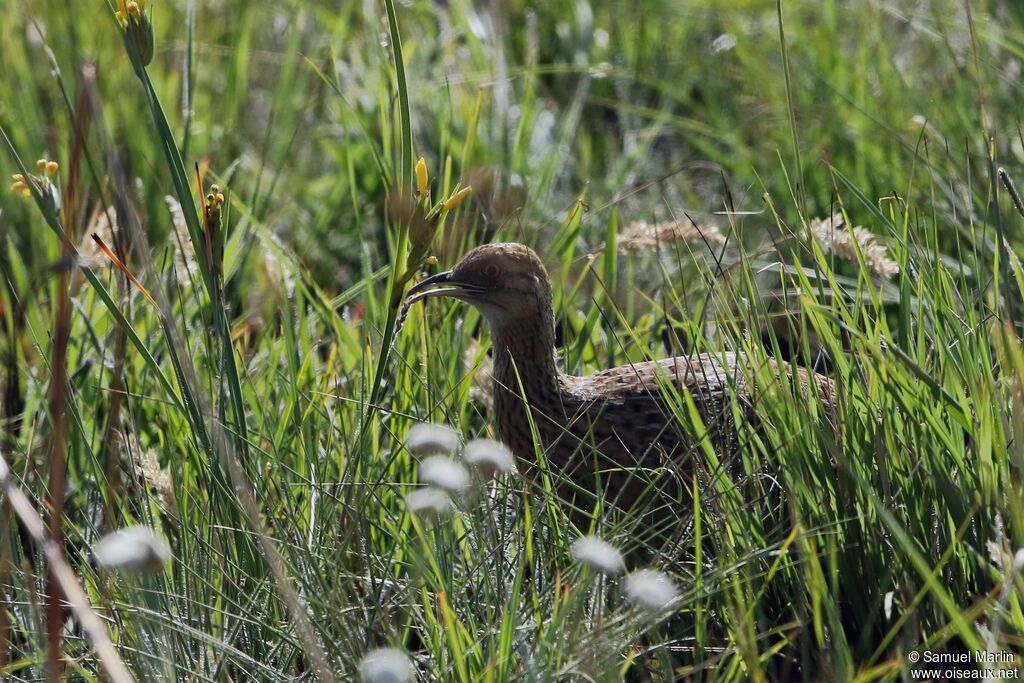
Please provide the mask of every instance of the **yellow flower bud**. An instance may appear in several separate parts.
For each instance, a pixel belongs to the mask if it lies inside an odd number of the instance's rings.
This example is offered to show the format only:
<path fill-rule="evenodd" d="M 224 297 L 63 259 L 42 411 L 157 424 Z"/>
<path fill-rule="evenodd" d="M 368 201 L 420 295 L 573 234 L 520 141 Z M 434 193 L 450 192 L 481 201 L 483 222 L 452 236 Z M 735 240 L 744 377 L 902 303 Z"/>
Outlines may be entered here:
<path fill-rule="evenodd" d="M 15 173 L 17 174 L 12 174 L 11 178 L 16 181 L 24 181 L 24 176 L 19 173 Z"/>
<path fill-rule="evenodd" d="M 117 0 L 118 7 L 116 14 L 124 29 L 124 39 L 128 50 L 136 56 L 143 67 L 148 66 L 151 62 L 155 53 L 155 41 L 152 26 L 149 19 L 143 11 L 144 4 L 138 1 L 126 2 L 122 0 Z"/>
<path fill-rule="evenodd" d="M 48 161 L 44 157 L 43 159 L 39 159 L 36 163 L 37 168 L 41 171 L 45 172 Z"/>
<path fill-rule="evenodd" d="M 415 171 L 416 174 L 417 190 L 420 195 L 425 194 L 428 188 L 428 173 L 425 161 L 423 157 L 420 157 L 416 164 Z"/>
<path fill-rule="evenodd" d="M 54 161 L 49 161 L 46 165 L 46 172 L 51 175 L 56 175 L 59 169 L 59 164 Z"/>
<path fill-rule="evenodd" d="M 425 260 L 425 264 L 433 266 L 438 264 L 438 259 L 436 256 L 430 255 L 432 256 L 428 256 Z"/>
<path fill-rule="evenodd" d="M 31 190 L 26 187 L 25 189 L 21 190 L 21 197 L 24 199 L 28 199 L 32 197 L 32 195 Z"/>
<path fill-rule="evenodd" d="M 459 205 L 472 191 L 472 186 L 467 186 L 454 193 L 444 202 L 443 207 L 444 210 L 449 211 Z"/>
<path fill-rule="evenodd" d="M 15 192 L 19 192 L 28 188 L 24 181 L 18 180 L 10 186 L 10 190 Z"/>

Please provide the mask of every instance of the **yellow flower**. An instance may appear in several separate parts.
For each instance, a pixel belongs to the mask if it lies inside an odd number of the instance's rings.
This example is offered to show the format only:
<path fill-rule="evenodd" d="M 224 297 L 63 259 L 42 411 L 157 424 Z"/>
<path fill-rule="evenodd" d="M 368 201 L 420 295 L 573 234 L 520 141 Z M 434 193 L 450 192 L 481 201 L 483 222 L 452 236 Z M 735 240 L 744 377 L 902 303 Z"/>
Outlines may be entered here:
<path fill-rule="evenodd" d="M 210 191 L 207 195 L 207 204 L 216 207 L 223 205 L 225 197 L 218 185 L 214 184 L 210 186 Z"/>
<path fill-rule="evenodd" d="M 449 211 L 458 206 L 472 191 L 472 186 L 467 186 L 460 189 L 455 192 L 444 202 L 443 207 L 444 211 Z"/>
<path fill-rule="evenodd" d="M 155 40 L 151 23 L 144 10 L 145 4 L 144 0 L 134 0 L 127 2 L 123 0 L 118 0 L 117 18 L 123 27 L 126 47 L 138 57 L 140 64 L 144 67 L 150 65 L 155 52 Z"/>
<path fill-rule="evenodd" d="M 33 189 L 43 203 L 49 205 L 49 208 L 56 210 L 60 209 L 60 195 L 59 190 L 49 176 L 55 175 L 59 169 L 59 165 L 55 162 L 42 157 L 36 161 L 37 168 L 41 171 L 41 175 L 27 175 L 20 173 L 15 173 L 10 176 L 14 181 L 8 188 L 26 200 L 34 196 Z"/>
<path fill-rule="evenodd" d="M 427 191 L 428 187 L 428 174 L 426 164 L 424 158 L 420 157 L 416 164 L 415 170 L 416 174 L 417 190 L 420 195 L 424 195 Z"/>
<path fill-rule="evenodd" d="M 31 191 L 26 182 L 22 178 L 21 174 L 15 174 L 16 181 L 12 184 L 11 184 L 9 189 L 13 192 L 17 193 L 21 198 L 30 198 L 32 195 Z"/>

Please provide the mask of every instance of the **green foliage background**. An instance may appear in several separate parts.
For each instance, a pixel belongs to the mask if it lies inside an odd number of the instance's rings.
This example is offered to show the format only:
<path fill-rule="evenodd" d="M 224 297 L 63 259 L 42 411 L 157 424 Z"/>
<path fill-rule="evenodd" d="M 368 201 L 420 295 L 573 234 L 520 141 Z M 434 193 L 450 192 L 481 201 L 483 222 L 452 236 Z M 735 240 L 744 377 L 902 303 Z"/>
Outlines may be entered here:
<path fill-rule="evenodd" d="M 1020 116 L 1024 12 L 1015 1 L 815 2 L 405 2 L 146 2 L 157 52 L 140 79 L 110 3 L 0 2 L 0 123 L 11 143 L 3 164 L 12 174 L 41 156 L 59 161 L 60 209 L 10 192 L 0 197 L 0 306 L 3 395 L 2 454 L 44 517 L 52 510 L 53 469 L 66 462 L 66 552 L 129 667 L 140 680 L 291 680 L 327 670 L 347 681 L 368 649 L 389 644 L 410 652 L 421 680 L 899 680 L 911 649 L 1020 651 L 1023 623 L 1020 570 L 1024 359 L 1021 344 L 1023 218 L 1009 191 L 1024 175 Z M 412 161 L 425 157 L 434 201 L 472 184 L 472 197 L 444 217 L 430 250 L 446 267 L 477 242 L 514 239 L 538 247 L 555 278 L 558 334 L 566 370 L 581 373 L 644 358 L 728 348 L 826 369 L 840 387 L 839 430 L 823 427 L 819 406 L 781 386 L 764 396 L 742 455 L 748 473 L 768 469 L 786 492 L 785 507 L 768 516 L 719 482 L 676 510 L 687 534 L 681 548 L 656 560 L 683 593 L 673 612 L 652 618 L 623 603 L 617 581 L 593 575 L 570 557 L 569 543 L 578 536 L 556 503 L 514 476 L 460 499 L 454 517 L 434 524 L 409 516 L 401 501 L 418 477 L 402 439 L 415 421 L 444 421 L 469 438 L 496 434 L 473 376 L 490 343 L 477 313 L 449 304 L 414 309 L 391 343 L 411 233 L 388 202 L 412 191 Z M 25 680 L 45 677 L 45 563 L 5 502 L 0 547 L 1 675 Z M 135 523 L 153 527 L 169 542 L 174 559 L 156 575 L 110 575 L 89 560 L 103 532 Z M 873 277 L 862 252 L 850 259 L 813 241 L 809 224 L 836 211 L 875 234 L 901 271 L 888 281 Z M 721 249 L 694 242 L 620 254 L 616 246 L 638 222 L 692 221 L 727 236 Z M 224 269 L 205 255 L 193 177 L 195 164 L 226 191 Z M 163 313 L 89 250 L 104 222 L 116 225 L 114 242 Z M 71 625 L 60 645 L 68 675 L 96 681 L 100 670 L 81 631 Z M 185 278 L 174 267 L 183 249 L 166 196 L 181 204 L 200 254 Z M 631 549 L 627 528 L 598 518 L 592 531 Z"/>

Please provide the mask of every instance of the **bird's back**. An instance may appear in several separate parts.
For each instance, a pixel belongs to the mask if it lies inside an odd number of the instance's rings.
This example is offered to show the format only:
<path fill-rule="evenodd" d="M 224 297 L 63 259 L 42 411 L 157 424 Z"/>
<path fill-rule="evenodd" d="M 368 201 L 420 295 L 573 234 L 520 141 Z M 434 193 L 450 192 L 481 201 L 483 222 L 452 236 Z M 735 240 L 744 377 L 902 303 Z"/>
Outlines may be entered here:
<path fill-rule="evenodd" d="M 748 379 L 757 369 L 740 365 L 750 362 L 744 354 L 728 353 L 706 353 L 624 365 L 587 376 L 561 375 L 560 380 L 564 404 L 578 416 L 586 415 L 596 428 L 602 423 L 618 423 L 622 430 L 631 431 L 647 423 L 663 426 L 673 420 L 673 416 L 686 406 L 684 395 L 690 395 L 705 427 L 711 428 L 724 418 L 732 401 L 739 400 L 744 408 L 750 409 L 753 398 Z M 798 368 L 797 382 L 802 391 L 813 376 L 819 396 L 829 405 L 832 400 L 832 382 L 823 376 Z M 781 371 L 777 362 L 768 359 L 764 375 L 774 382 L 791 382 L 789 367 Z M 759 391 L 763 392 L 769 388 L 759 384 Z"/>
<path fill-rule="evenodd" d="M 701 354 L 625 365 L 586 376 L 562 376 L 563 402 L 579 442 L 597 450 L 608 471 L 614 468 L 657 468 L 684 461 L 702 435 L 694 432 L 704 427 L 715 440 L 725 435 L 722 429 L 728 422 L 729 397 L 743 395 L 744 378 L 737 372 L 735 354 Z M 685 393 L 691 397 L 700 414 L 702 425 L 688 424 L 675 417 L 686 410 Z"/>
<path fill-rule="evenodd" d="M 755 397 L 747 380 L 753 368 L 740 367 L 747 357 L 732 353 L 705 353 L 621 366 L 586 376 L 559 375 L 557 396 L 530 401 L 532 416 L 549 468 L 582 490 L 603 490 L 606 496 L 617 497 L 627 508 L 655 487 L 663 489 L 666 478 L 684 487 L 697 468 L 707 466 L 697 454 L 706 435 L 724 463 L 738 451 L 738 444 L 733 409 L 753 419 Z M 825 403 L 831 402 L 831 382 L 822 376 L 799 370 L 796 377 L 802 388 L 812 376 Z M 533 461 L 533 441 L 521 431 L 511 445 L 521 460 Z M 504 403 L 510 421 L 522 422 L 510 405 L 514 401 L 521 410 L 522 399 L 506 391 L 502 402 L 499 388 L 499 404 Z M 781 382 L 791 381 L 789 372 L 770 360 L 765 376 Z M 686 395 L 691 399 L 701 419 L 690 419 Z M 500 426 L 503 432 L 512 432 L 513 425 Z"/>

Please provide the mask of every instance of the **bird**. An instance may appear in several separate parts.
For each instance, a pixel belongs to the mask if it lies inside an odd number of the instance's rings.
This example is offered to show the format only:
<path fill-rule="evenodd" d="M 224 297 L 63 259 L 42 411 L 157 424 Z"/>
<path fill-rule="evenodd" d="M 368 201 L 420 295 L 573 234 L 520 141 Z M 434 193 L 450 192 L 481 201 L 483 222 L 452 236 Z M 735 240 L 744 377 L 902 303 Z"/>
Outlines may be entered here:
<path fill-rule="evenodd" d="M 652 502 L 654 492 L 664 492 L 667 481 L 675 484 L 673 496 L 686 495 L 697 467 L 708 475 L 724 466 L 701 462 L 702 427 L 706 431 L 716 456 L 725 461 L 738 450 L 733 407 L 755 420 L 755 391 L 742 367 L 751 360 L 744 354 L 722 351 L 633 363 L 584 376 L 561 372 L 556 359 L 555 328 L 551 281 L 542 260 L 532 248 L 520 243 L 490 243 L 472 248 L 452 268 L 421 280 L 407 292 L 407 306 L 431 297 L 450 297 L 475 307 L 487 321 L 492 338 L 494 411 L 499 435 L 516 458 L 519 469 L 531 479 L 542 469 L 554 474 L 557 495 L 584 518 L 598 501 L 610 502 L 612 507 L 627 511 Z M 832 380 L 799 367 L 795 374 L 802 389 L 813 385 L 824 405 L 832 405 L 834 393 Z M 685 412 L 687 393 L 704 425 L 685 424 L 675 417 Z M 769 377 L 792 380 L 792 373 L 770 360 Z"/>

